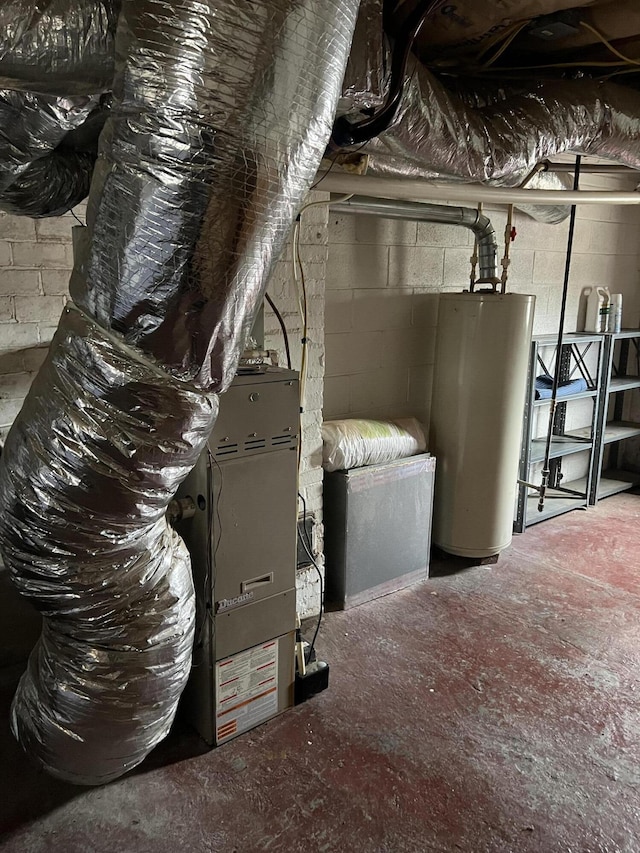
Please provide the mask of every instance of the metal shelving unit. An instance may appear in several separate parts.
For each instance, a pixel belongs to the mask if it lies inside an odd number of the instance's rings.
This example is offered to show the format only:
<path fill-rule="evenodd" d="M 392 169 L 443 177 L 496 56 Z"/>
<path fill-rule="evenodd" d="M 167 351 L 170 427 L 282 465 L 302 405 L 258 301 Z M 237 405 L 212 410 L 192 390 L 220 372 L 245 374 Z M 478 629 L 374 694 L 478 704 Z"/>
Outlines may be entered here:
<path fill-rule="evenodd" d="M 562 350 L 558 353 L 556 335 L 535 336 L 532 341 L 528 378 L 528 394 L 524 413 L 514 533 L 523 532 L 526 527 L 557 515 L 579 508 L 586 508 L 591 500 L 596 457 L 601 457 L 597 448 L 599 417 L 602 410 L 602 370 L 606 360 L 605 339 L 601 334 L 573 333 L 564 336 Z M 550 399 L 535 399 L 535 377 L 541 371 L 547 375 L 552 375 L 556 358 L 561 360 L 561 380 L 570 380 L 579 376 L 585 379 L 588 389 L 556 400 L 550 458 L 550 487 L 547 492 L 543 512 L 538 511 L 538 496 L 530 479 L 532 466 L 543 461 L 545 456 L 546 439 L 532 437 L 534 411 L 550 405 Z M 580 429 L 565 430 L 567 407 L 575 400 L 592 400 L 591 419 L 590 424 Z M 562 471 L 562 458 L 585 451 L 589 453 L 588 476 L 565 482 Z M 588 363 L 595 361 L 595 368 L 589 368 Z"/>
<path fill-rule="evenodd" d="M 640 483 L 640 472 L 620 470 L 621 442 L 640 435 L 640 424 L 623 419 L 628 392 L 637 392 L 640 387 L 640 328 L 606 336 L 602 384 L 603 388 L 600 400 L 596 436 L 596 452 L 593 457 L 590 496 L 590 504 L 595 505 L 598 500 L 632 488 Z M 635 372 L 630 371 L 630 358 L 632 347 L 635 352 Z M 608 466 L 603 470 L 603 459 L 608 448 Z"/>

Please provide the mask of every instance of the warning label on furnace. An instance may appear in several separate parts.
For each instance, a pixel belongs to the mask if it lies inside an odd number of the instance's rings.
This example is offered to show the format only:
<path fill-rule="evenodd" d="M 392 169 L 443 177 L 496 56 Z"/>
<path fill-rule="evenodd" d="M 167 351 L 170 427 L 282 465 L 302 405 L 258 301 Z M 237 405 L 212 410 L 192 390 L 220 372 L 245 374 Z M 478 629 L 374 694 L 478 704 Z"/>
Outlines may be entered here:
<path fill-rule="evenodd" d="M 216 739 L 218 743 L 248 730 L 276 714 L 278 707 L 278 638 L 224 659 L 216 665 Z"/>

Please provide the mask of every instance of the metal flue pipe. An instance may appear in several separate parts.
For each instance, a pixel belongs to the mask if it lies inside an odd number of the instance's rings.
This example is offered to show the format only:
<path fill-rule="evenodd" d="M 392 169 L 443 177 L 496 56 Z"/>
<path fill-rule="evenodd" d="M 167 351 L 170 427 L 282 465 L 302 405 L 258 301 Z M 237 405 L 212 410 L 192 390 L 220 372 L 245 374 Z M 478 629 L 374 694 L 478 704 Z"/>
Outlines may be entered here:
<path fill-rule="evenodd" d="M 386 218 L 416 221 L 423 221 L 465 227 L 474 232 L 478 246 L 480 282 L 497 283 L 497 244 L 495 232 L 489 218 L 474 208 L 461 207 L 406 201 L 394 201 L 363 196 L 356 196 L 347 199 L 330 203 L 330 210 L 337 213 L 374 215 Z"/>

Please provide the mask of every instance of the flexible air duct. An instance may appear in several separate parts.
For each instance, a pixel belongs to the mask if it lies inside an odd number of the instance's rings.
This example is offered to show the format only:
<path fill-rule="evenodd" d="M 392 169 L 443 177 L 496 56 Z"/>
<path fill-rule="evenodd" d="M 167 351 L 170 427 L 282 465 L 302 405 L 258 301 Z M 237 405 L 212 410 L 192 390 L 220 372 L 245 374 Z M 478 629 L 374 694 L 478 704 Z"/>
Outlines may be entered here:
<path fill-rule="evenodd" d="M 606 157 L 640 170 L 640 93 L 627 87 L 595 82 L 587 79 L 542 83 L 527 91 L 511 91 L 499 83 L 485 83 L 481 94 L 466 80 L 455 81 L 460 94 L 448 90 L 420 63 L 415 61 L 408 70 L 403 97 L 395 120 L 390 129 L 356 150 L 367 154 L 367 173 L 371 175 L 430 180 L 442 179 L 469 182 L 482 182 L 504 186 L 518 186 L 542 159 L 562 153 L 572 152 Z M 368 10 L 367 27 L 359 27 L 353 42 L 359 58 L 366 52 L 361 40 L 368 38 L 370 57 L 385 57 L 383 68 L 389 63 L 379 35 L 383 26 L 381 9 L 372 2 Z M 549 205 L 531 207 L 518 205 L 530 216 L 544 222 L 560 222 L 569 215 L 569 207 Z M 568 189 L 571 182 L 559 175 L 537 174 L 527 185 L 533 189 Z M 362 59 L 353 66 L 354 73 L 359 70 L 359 85 L 350 79 L 350 87 L 357 92 L 362 103 L 367 103 L 362 90 L 367 82 L 368 65 Z M 344 111 L 354 123 L 359 120 L 347 101 Z"/>
<path fill-rule="evenodd" d="M 389 55 L 387 41 L 382 26 L 383 0 L 361 0 L 350 52 L 342 86 L 342 93 L 337 112 L 342 115 L 350 113 L 356 115 L 361 111 L 366 111 L 381 107 L 384 102 L 388 85 L 389 67 L 388 59 Z"/>
<path fill-rule="evenodd" d="M 426 68 L 418 64 L 409 82 L 394 127 L 366 146 L 371 174 L 430 178 L 449 177 L 472 181 L 494 182 L 506 186 L 517 186 L 541 160 L 568 152 L 606 157 L 640 170 L 640 93 L 626 87 L 583 80 L 542 83 L 529 92 L 514 95 L 498 103 L 476 110 L 445 89 Z"/>
<path fill-rule="evenodd" d="M 109 97 L 105 95 L 94 109 L 95 99 L 75 98 L 74 102 L 81 101 L 80 110 L 76 109 L 73 122 L 68 129 L 58 124 L 53 133 L 45 120 L 46 110 L 37 111 L 32 127 L 24 127 L 23 116 L 14 121 L 15 109 L 5 113 L 0 97 L 0 128 L 4 119 L 4 161 L 3 190 L 0 194 L 0 209 L 15 215 L 37 217 L 62 215 L 87 197 L 96 157 L 98 137 L 108 114 Z M 17 99 L 18 105 L 28 99 L 35 99 L 37 104 L 49 99 L 18 92 L 10 92 L 11 99 Z M 7 156 L 7 148 L 15 156 Z M 48 150 L 58 140 L 57 147 Z M 21 154 L 16 163 L 15 153 Z M 67 99 L 55 99 L 64 103 Z M 65 134 L 59 139 L 60 132 Z"/>
<path fill-rule="evenodd" d="M 114 0 L 7 0 L 0 5 L 0 86 L 6 87 L 0 94 L 0 209 L 17 215 L 40 216 L 60 215 L 82 201 L 88 193 L 97 147 L 97 138 L 105 118 L 106 97 L 100 95 L 112 89 L 115 29 L 118 3 Z"/>
<path fill-rule="evenodd" d="M 68 96 L 99 93 L 111 90 L 113 80 L 115 29 L 121 0 L 20 0 L 2 0 L 0 7 L 0 86 L 9 89 Z"/>
<path fill-rule="evenodd" d="M 400 110 L 393 127 L 366 146 L 370 174 L 390 176 L 492 183 L 503 186 L 517 186 L 541 158 L 569 151 L 613 158 L 634 168 L 639 168 L 640 95 L 632 89 L 583 79 L 542 84 L 524 93 L 484 82 L 482 90 L 466 81 L 455 81 L 457 92 L 449 91 L 419 63 L 409 73 Z M 32 0 L 10 0 L 0 8 L 0 86 L 60 94 L 99 93 L 110 87 L 116 10 L 120 0 L 50 0 L 44 6 Z M 388 88 L 389 52 L 383 31 L 382 0 L 363 1 L 345 79 L 339 111 L 356 121 L 382 105 Z M 517 205 L 535 219 L 546 222 L 561 222 L 567 217 L 570 208 L 559 205 Z M 532 188 L 567 189 L 571 183 L 561 175 L 537 174 L 528 185 Z M 25 212 L 35 209 L 38 200 L 27 199 Z"/>
<path fill-rule="evenodd" d="M 51 154 L 33 161 L 10 185 L 0 196 L 0 209 L 12 214 L 36 218 L 62 215 L 80 203 L 88 195 L 95 158 L 95 154 L 63 148 L 54 150 Z"/>
<path fill-rule="evenodd" d="M 94 111 L 98 104 L 98 98 L 85 96 L 72 98 L 48 96 L 3 89 L 0 93 L 0 194 L 8 188 L 35 160 L 48 155 L 61 143 L 68 133 L 80 127 Z"/>
<path fill-rule="evenodd" d="M 125 0 L 118 25 L 115 106 L 103 132 L 97 169 L 90 196 L 86 251 L 73 276 L 73 296 L 80 308 L 66 311 L 46 362 L 9 435 L 0 462 L 0 538 L 4 559 L 18 586 L 45 613 L 44 631 L 14 698 L 11 726 L 23 745 L 53 774 L 78 783 L 95 784 L 110 780 L 139 763 L 167 731 L 188 674 L 194 615 L 193 592 L 184 547 L 164 521 L 165 506 L 202 449 L 215 417 L 217 392 L 224 390 L 233 377 L 245 335 L 280 250 L 313 179 L 329 137 L 357 10 L 357 0 Z"/>

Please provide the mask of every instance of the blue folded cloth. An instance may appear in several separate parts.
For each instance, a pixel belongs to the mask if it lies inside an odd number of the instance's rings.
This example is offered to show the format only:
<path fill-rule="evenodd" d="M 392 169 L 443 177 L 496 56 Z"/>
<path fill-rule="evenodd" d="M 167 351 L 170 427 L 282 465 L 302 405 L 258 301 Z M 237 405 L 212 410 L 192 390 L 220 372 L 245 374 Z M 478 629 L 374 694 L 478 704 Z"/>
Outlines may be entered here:
<path fill-rule="evenodd" d="M 588 385 L 583 377 L 578 379 L 565 381 L 560 383 L 557 390 L 557 398 L 568 397 L 588 390 Z M 542 375 L 535 378 L 535 399 L 550 399 L 552 395 L 553 378 L 546 375 Z"/>

